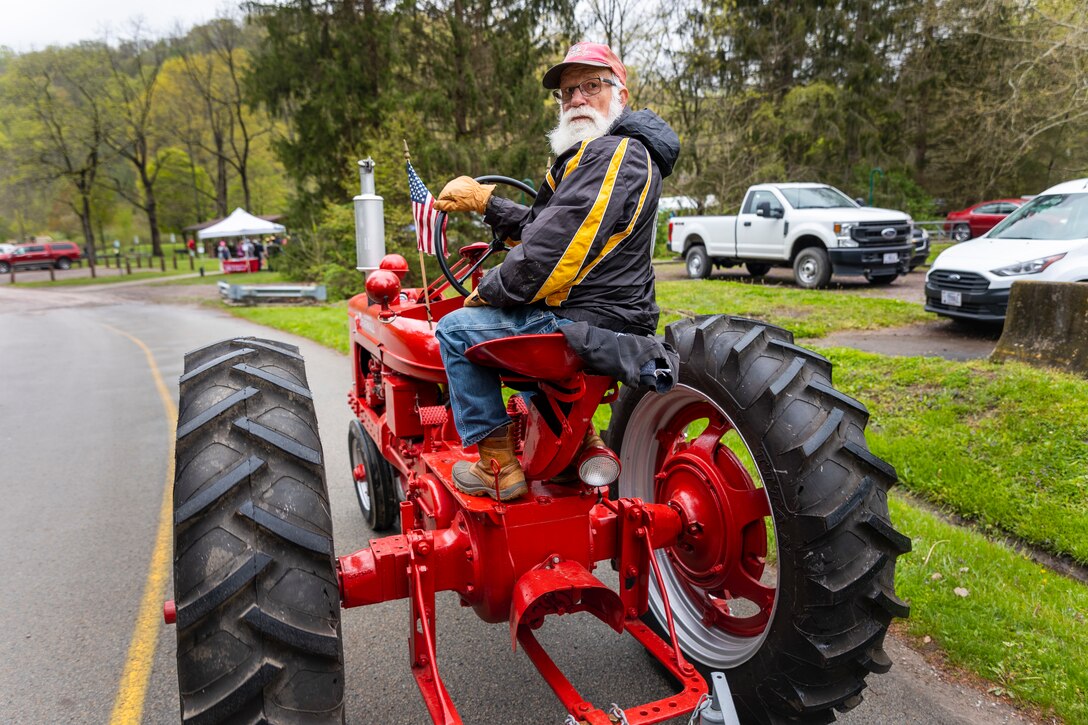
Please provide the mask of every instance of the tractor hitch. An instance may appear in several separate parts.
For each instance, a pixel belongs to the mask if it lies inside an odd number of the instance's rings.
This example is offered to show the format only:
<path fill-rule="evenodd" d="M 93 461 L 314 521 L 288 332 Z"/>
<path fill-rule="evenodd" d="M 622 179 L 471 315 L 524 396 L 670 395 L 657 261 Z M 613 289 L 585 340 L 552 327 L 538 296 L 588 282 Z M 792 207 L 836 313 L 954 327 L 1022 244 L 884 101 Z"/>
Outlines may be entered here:
<path fill-rule="evenodd" d="M 436 649 L 435 594 L 439 591 L 456 591 L 465 606 L 472 606 L 486 622 L 508 621 L 512 646 L 519 644 L 571 715 L 586 723 L 613 723 L 608 714 L 585 701 L 532 634 L 548 616 L 588 612 L 619 633 L 629 632 L 683 685 L 678 694 L 622 712 L 628 723 L 656 723 L 693 711 L 707 690 L 705 681 L 681 655 L 669 621 L 670 641 L 666 642 L 638 619 L 648 609 L 649 575 L 656 575 L 659 590 L 664 592 L 653 550 L 674 545 L 684 534 L 684 520 L 678 507 L 632 499 L 607 500 L 588 487 L 574 488 L 538 483 L 524 500 L 502 504 L 487 498 L 468 497 L 444 485 L 427 489 L 429 497 L 452 497 L 456 512 L 445 529 L 408 528 L 425 519 L 417 507 L 436 503 L 424 500 L 421 489 L 401 505 L 402 534 L 372 540 L 369 547 L 337 560 L 342 606 L 347 608 L 407 598 L 411 615 L 410 659 L 412 671 L 434 722 L 448 724 L 462 722 L 439 674 Z M 611 561 L 620 573 L 618 593 L 592 574 L 601 561 Z M 436 457 L 431 466 L 444 463 Z"/>

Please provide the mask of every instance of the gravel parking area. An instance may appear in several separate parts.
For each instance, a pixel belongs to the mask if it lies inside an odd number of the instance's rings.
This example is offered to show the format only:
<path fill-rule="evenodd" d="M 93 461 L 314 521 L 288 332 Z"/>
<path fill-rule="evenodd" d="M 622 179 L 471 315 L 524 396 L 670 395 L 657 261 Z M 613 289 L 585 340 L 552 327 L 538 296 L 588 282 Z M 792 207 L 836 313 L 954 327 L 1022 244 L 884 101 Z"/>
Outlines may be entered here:
<path fill-rule="evenodd" d="M 987 358 L 993 350 L 1001 333 L 1000 326 L 960 323 L 933 315 L 933 321 L 920 325 L 872 331 L 855 331 L 834 333 L 819 340 L 818 345 L 849 347 L 882 354 L 906 356 L 931 356 L 954 360 Z M 862 296 L 895 299 L 924 305 L 925 268 L 921 267 L 887 286 L 873 287 L 862 277 L 848 276 L 834 276 L 828 289 L 844 293 L 844 303 L 852 296 Z M 773 287 L 794 287 L 792 269 L 774 268 L 764 277 L 754 280 L 742 267 L 715 271 L 709 279 Z M 658 280 L 688 280 L 683 261 L 672 260 L 654 263 Z"/>

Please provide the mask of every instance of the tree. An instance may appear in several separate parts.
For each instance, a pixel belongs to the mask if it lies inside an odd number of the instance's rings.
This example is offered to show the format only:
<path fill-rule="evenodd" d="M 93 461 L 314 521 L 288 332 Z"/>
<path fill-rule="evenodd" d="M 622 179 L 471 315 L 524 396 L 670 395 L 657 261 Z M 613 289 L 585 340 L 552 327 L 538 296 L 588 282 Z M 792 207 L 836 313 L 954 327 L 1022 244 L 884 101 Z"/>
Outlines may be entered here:
<path fill-rule="evenodd" d="M 228 191 L 229 177 L 227 157 L 227 137 L 229 130 L 229 111 L 216 102 L 210 88 L 215 74 L 214 65 L 207 54 L 188 54 L 183 49 L 180 57 L 170 58 L 164 65 L 160 79 L 159 114 L 164 120 L 164 126 L 170 136 L 183 147 L 191 163 L 190 173 L 193 205 L 197 220 L 208 218 L 205 208 L 214 216 L 223 217 L 228 214 Z M 213 187 L 210 191 L 196 181 L 201 160 L 212 170 Z"/>
<path fill-rule="evenodd" d="M 93 260 L 95 256 L 95 237 L 92 219 L 92 197 L 98 175 L 106 156 L 107 112 L 103 105 L 106 76 L 97 60 L 103 50 L 98 44 L 87 43 L 70 48 L 50 49 L 16 58 L 7 79 L 10 84 L 6 92 L 19 99 L 25 117 L 14 127 L 21 130 L 20 146 L 24 152 L 21 160 L 28 170 L 28 176 L 43 181 L 62 178 L 76 193 L 65 197 L 79 220 L 88 255 Z"/>
<path fill-rule="evenodd" d="M 198 199 L 211 196 L 212 182 L 206 171 L 191 158 L 185 150 L 175 147 L 168 147 L 161 150 L 156 156 L 151 165 L 151 172 L 156 178 L 156 196 L 160 223 L 163 228 L 171 231 L 180 232 L 184 226 L 202 218 L 198 208 Z M 199 192 L 193 195 L 194 187 Z"/>
<path fill-rule="evenodd" d="M 138 188 L 134 189 L 119 178 L 112 178 L 112 189 L 146 214 L 150 232 L 153 256 L 162 256 L 162 251 L 155 188 L 157 170 L 154 161 L 163 140 L 155 105 L 159 76 L 167 57 L 167 47 L 163 41 L 150 40 L 144 37 L 140 27 L 135 26 L 131 37 L 121 42 L 118 47 L 104 45 L 102 54 L 110 73 L 105 95 L 117 112 L 118 120 L 105 136 L 107 145 L 121 158 L 128 162 L 135 174 Z"/>
<path fill-rule="evenodd" d="M 234 18 L 220 18 L 193 29 L 179 45 L 181 63 L 184 69 L 184 81 L 181 85 L 190 103 L 195 99 L 198 103 L 203 121 L 199 129 L 189 127 L 185 135 L 213 159 L 215 167 L 216 211 L 221 217 L 227 214 L 228 168 L 237 176 L 241 190 L 243 207 L 253 209 L 252 184 L 252 161 L 259 139 L 272 131 L 272 121 L 261 109 L 248 107 L 243 79 L 249 64 L 249 55 L 245 47 L 247 38 L 244 30 Z M 247 42 L 257 44 L 259 33 L 251 32 Z"/>
<path fill-rule="evenodd" d="M 393 15 L 374 0 L 329 0 L 317 3 L 306 0 L 289 0 L 281 4 L 249 3 L 252 20 L 264 31 L 265 40 L 255 49 L 244 79 L 249 99 L 286 124 L 285 133 L 276 140 L 275 148 L 289 176 L 295 181 L 302 205 L 317 208 L 326 200 L 349 198 L 353 159 L 380 128 L 387 109 L 395 108 L 401 95 L 389 84 L 393 45 Z"/>

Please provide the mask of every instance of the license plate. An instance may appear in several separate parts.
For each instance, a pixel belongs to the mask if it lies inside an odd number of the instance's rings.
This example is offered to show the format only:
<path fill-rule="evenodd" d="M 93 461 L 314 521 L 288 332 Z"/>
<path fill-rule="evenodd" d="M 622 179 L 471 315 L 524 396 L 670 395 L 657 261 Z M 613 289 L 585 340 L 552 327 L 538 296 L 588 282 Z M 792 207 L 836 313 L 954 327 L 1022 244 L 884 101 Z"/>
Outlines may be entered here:
<path fill-rule="evenodd" d="M 941 290 L 941 303 L 945 305 L 959 307 L 962 305 L 962 296 L 961 292 L 955 291 Z"/>
<path fill-rule="evenodd" d="M 883 262 L 886 264 L 894 264 L 898 263 L 899 257 L 899 253 L 883 253 Z"/>

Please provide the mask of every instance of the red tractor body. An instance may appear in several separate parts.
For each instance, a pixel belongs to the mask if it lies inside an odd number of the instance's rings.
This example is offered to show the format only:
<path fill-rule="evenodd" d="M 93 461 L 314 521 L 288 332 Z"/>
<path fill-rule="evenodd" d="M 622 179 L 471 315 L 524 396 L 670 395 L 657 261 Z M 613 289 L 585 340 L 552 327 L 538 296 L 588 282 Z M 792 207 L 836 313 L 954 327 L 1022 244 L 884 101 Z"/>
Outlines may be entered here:
<path fill-rule="evenodd" d="M 705 681 L 671 644 L 666 643 L 638 618 L 646 612 L 652 550 L 675 543 L 683 525 L 679 509 L 635 500 L 611 500 L 589 486 L 552 484 L 549 480 L 572 462 L 598 404 L 615 399 L 616 385 L 612 378 L 587 373 L 560 333 L 504 339 L 476 346 L 468 355 L 475 361 L 503 369 L 504 382 L 538 385 L 549 400 L 567 403 L 552 410 L 560 424 L 558 436 L 520 396 L 511 398 L 509 412 L 523 442 L 522 463 L 530 484 L 529 494 L 510 504 L 463 494 L 452 485 L 452 464 L 475 452 L 463 450 L 447 408 L 440 404 L 445 375 L 429 315 L 436 318 L 461 307 L 462 298 L 434 299 L 429 310 L 421 301 L 423 290 L 402 291 L 383 275 L 367 287 L 384 298 L 380 304 L 361 294 L 349 303 L 354 379 L 348 402 L 394 472 L 400 495 L 400 534 L 372 541 L 369 548 L 338 559 L 341 596 L 344 608 L 408 598 L 412 622 L 411 667 L 435 723 L 462 722 L 440 679 L 435 650 L 434 596 L 437 591 L 453 591 L 485 621 L 508 623 L 512 643 L 521 645 L 572 715 L 588 723 L 612 723 L 607 713 L 585 702 L 540 646 L 532 633 L 547 615 L 589 612 L 618 632 L 630 631 L 683 685 L 677 695 L 626 710 L 628 723 L 657 723 L 692 711 L 707 691 Z M 613 562 L 624 577 L 619 592 L 607 587 L 593 573 L 600 562 Z M 362 463 L 352 471 L 358 483 L 366 479 Z"/>

